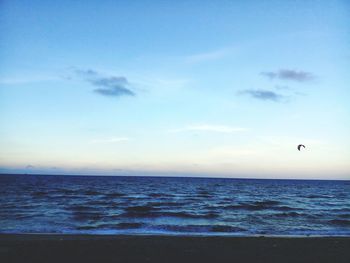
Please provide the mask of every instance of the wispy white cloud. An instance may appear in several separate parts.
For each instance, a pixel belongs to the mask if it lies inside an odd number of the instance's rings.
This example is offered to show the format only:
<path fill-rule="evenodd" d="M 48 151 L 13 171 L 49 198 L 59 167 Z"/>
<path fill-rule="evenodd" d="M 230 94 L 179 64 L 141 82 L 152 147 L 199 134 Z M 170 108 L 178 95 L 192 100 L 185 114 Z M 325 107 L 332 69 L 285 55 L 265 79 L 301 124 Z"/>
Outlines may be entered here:
<path fill-rule="evenodd" d="M 93 144 L 108 143 L 116 143 L 130 141 L 131 139 L 127 137 L 111 137 L 113 138 L 97 139 L 92 140 L 89 142 Z"/>
<path fill-rule="evenodd" d="M 170 132 L 176 133 L 181 132 L 185 132 L 196 131 L 201 132 L 199 131 L 206 132 L 212 132 L 227 133 L 238 132 L 247 131 L 247 128 L 229 126 L 221 125 L 215 125 L 201 124 L 199 125 L 190 125 L 182 128 L 169 130 L 171 131 Z"/>

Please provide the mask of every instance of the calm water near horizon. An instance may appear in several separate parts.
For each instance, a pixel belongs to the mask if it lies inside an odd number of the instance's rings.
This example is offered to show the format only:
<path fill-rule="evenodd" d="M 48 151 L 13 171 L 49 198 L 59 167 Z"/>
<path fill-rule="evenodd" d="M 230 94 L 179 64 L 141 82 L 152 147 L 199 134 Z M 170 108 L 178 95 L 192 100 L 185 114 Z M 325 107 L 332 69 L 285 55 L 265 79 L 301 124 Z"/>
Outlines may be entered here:
<path fill-rule="evenodd" d="M 350 181 L 246 179 L 198 178 L 152 177 L 67 176 L 49 175 L 0 175 L 0 233 L 54 233 L 77 234 L 129 234 L 228 235 L 246 236 L 257 235 L 293 235 L 350 236 Z"/>

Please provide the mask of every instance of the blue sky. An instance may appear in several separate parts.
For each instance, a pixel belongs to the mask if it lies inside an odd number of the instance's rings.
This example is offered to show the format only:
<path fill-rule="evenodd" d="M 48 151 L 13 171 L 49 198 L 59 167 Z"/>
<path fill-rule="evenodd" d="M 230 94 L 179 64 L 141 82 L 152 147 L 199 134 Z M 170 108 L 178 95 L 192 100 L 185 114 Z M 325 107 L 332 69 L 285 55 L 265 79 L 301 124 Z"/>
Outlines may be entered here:
<path fill-rule="evenodd" d="M 301 178 L 350 179 L 350 162 L 350 79 L 348 70 L 350 66 L 350 6 L 348 1 L 132 1 L 12 1 L 1 1 L 0 20 L 0 172 L 127 175 L 180 175 L 273 178 Z M 299 143 L 306 144 L 306 149 L 300 153 L 295 149 Z"/>

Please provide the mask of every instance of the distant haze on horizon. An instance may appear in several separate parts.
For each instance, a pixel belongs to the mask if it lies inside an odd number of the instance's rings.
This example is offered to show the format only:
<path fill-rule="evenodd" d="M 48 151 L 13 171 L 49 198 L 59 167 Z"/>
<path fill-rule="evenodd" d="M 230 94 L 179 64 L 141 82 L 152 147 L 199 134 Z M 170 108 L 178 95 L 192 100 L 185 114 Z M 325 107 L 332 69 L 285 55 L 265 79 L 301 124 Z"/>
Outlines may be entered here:
<path fill-rule="evenodd" d="M 5 0 L 0 2 L 0 173 L 118 175 L 159 175 L 258 178 L 350 179 L 350 2 L 345 0 L 325 1 L 150 1 L 29 1 Z M 307 147 L 298 151 L 297 144 L 303 144 Z"/>

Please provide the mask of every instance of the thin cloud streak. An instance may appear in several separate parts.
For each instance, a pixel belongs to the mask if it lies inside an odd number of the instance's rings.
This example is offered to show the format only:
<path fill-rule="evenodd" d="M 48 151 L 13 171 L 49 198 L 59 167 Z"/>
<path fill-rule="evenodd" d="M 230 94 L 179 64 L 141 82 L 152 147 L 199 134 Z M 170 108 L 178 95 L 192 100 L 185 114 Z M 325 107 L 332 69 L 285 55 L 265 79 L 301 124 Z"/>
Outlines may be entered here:
<path fill-rule="evenodd" d="M 111 76 L 107 77 L 103 76 L 95 70 L 87 69 L 89 70 L 75 70 L 75 73 L 82 77 L 86 81 L 92 85 L 100 88 L 92 90 L 96 93 L 105 96 L 117 97 L 126 96 L 133 96 L 137 95 L 128 87 L 130 86 L 128 81 L 126 77 L 120 76 Z"/>
<path fill-rule="evenodd" d="M 306 82 L 311 81 L 315 79 L 315 75 L 309 72 L 301 71 L 286 69 L 281 69 L 278 71 L 272 72 L 274 71 L 266 72 L 261 72 L 261 75 L 265 76 L 272 80 L 275 79 L 285 80 L 289 80 L 299 82 Z"/>
<path fill-rule="evenodd" d="M 225 133 L 229 133 L 247 131 L 247 129 L 245 128 L 228 126 L 220 125 L 208 125 L 204 124 L 202 125 L 191 125 L 183 128 L 170 130 L 170 132 L 174 133 L 185 132 L 197 131 L 198 132 L 212 132 Z"/>
<path fill-rule="evenodd" d="M 253 90 L 247 89 L 249 90 L 243 90 L 238 93 L 240 95 L 247 95 L 253 98 L 265 101 L 270 101 L 279 102 L 283 100 L 286 97 L 282 95 L 272 91 L 259 89 Z"/>

